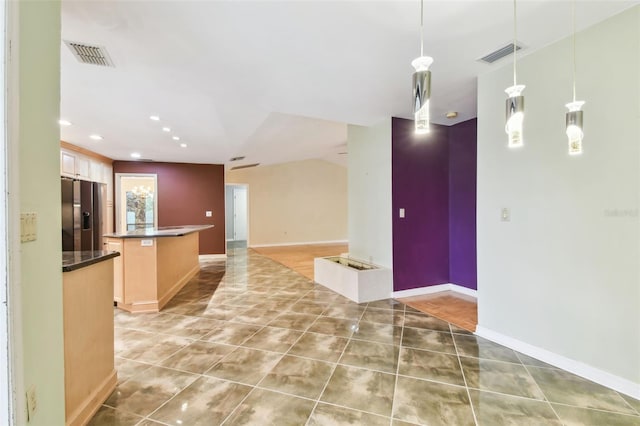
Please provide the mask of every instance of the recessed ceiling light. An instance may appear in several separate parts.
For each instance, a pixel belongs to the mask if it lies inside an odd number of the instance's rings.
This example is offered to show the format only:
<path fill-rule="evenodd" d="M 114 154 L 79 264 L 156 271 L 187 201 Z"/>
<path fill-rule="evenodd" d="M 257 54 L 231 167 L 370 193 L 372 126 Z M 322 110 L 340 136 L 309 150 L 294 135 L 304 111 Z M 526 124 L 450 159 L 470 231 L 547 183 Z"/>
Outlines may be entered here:
<path fill-rule="evenodd" d="M 129 155 L 133 158 L 140 158 L 141 156 L 141 154 L 137 152 L 134 152 Z"/>
<path fill-rule="evenodd" d="M 180 139 L 181 138 L 177 136 L 173 136 L 172 139 L 176 141 L 179 141 Z"/>
<path fill-rule="evenodd" d="M 170 132 L 172 130 L 168 127 L 164 127 L 163 126 L 162 131 L 166 132 Z"/>
<path fill-rule="evenodd" d="M 187 147 L 187 144 L 186 143 L 182 143 L 181 142 L 180 147 L 185 148 Z"/>
<path fill-rule="evenodd" d="M 149 118 L 154 121 L 159 121 L 160 119 L 160 117 L 155 115 L 151 115 Z"/>
<path fill-rule="evenodd" d="M 58 122 L 60 126 L 70 126 L 72 123 L 67 120 L 62 119 L 61 118 Z"/>
<path fill-rule="evenodd" d="M 93 134 L 89 136 L 90 139 L 95 140 L 103 140 L 103 137 L 99 135 L 95 134 Z"/>

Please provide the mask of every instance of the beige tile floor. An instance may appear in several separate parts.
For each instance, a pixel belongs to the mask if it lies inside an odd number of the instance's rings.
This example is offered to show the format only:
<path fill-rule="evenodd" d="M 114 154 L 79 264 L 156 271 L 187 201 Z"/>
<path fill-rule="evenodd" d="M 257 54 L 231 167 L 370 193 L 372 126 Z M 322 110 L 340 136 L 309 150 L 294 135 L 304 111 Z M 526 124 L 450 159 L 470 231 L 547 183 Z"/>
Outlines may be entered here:
<path fill-rule="evenodd" d="M 393 300 L 357 305 L 271 260 L 245 249 L 234 249 L 226 261 L 203 263 L 201 271 L 174 299 L 161 314 L 132 314 L 116 311 L 116 363 L 120 380 L 116 389 L 94 417 L 90 425 L 397 425 L 640 425 L 640 402 L 501 346 Z"/>

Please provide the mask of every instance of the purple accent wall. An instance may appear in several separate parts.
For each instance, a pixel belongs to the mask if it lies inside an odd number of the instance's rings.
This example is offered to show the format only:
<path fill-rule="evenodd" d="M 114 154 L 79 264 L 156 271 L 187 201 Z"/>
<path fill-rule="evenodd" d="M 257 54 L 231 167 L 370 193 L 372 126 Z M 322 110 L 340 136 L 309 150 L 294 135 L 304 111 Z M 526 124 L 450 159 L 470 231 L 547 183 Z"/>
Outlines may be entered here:
<path fill-rule="evenodd" d="M 449 282 L 472 289 L 477 289 L 476 225 L 476 187 L 477 165 L 477 119 L 473 119 L 449 127 L 449 272 Z"/>
<path fill-rule="evenodd" d="M 430 135 L 418 137 L 414 134 L 414 121 L 397 118 L 392 118 L 392 191 L 393 221 L 393 274 L 395 291 L 438 284 L 447 283 L 449 275 L 449 200 L 448 128 L 444 126 L 433 125 Z M 405 218 L 399 218 L 399 208 L 405 208 Z"/>
<path fill-rule="evenodd" d="M 432 124 L 431 134 L 420 137 L 414 136 L 413 121 L 397 118 L 392 118 L 392 154 L 393 264 L 394 291 L 398 291 L 447 283 L 453 283 L 476 290 L 476 227 L 475 223 L 476 199 L 476 119 L 471 120 L 449 127 Z M 405 208 L 405 218 L 399 218 L 399 208 Z"/>

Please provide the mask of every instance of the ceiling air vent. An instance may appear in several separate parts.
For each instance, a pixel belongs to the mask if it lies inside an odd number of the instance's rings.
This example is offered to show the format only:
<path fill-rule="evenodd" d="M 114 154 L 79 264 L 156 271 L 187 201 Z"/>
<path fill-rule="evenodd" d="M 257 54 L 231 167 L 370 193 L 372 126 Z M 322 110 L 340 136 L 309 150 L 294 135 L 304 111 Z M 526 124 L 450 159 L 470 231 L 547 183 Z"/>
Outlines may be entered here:
<path fill-rule="evenodd" d="M 64 42 L 69 48 L 79 62 L 94 65 L 114 67 L 114 65 L 108 53 L 104 47 L 95 45 L 91 45 L 84 43 L 73 42 L 65 40 Z"/>
<path fill-rule="evenodd" d="M 237 157 L 233 157 L 228 161 L 234 162 L 232 161 L 237 161 L 242 160 L 246 157 L 244 156 L 235 156 Z"/>
<path fill-rule="evenodd" d="M 514 43 L 509 43 L 509 44 L 490 53 L 479 59 L 480 62 L 484 62 L 490 64 L 491 64 L 509 55 L 513 54 L 514 50 Z M 516 50 L 521 50 L 523 46 L 516 44 Z"/>
<path fill-rule="evenodd" d="M 261 163 L 253 163 L 255 164 L 250 164 L 246 165 L 236 166 L 232 168 L 231 169 L 231 170 L 235 170 L 249 168 L 258 166 Z"/>

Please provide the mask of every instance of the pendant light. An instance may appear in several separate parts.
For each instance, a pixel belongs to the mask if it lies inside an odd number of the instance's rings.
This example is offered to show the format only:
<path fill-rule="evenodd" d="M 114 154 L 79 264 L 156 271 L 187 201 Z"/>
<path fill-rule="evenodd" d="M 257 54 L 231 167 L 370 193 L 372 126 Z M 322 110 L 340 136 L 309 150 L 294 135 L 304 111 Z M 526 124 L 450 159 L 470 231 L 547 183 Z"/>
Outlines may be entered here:
<path fill-rule="evenodd" d="M 430 123 L 429 102 L 431 91 L 431 74 L 429 67 L 433 62 L 433 58 L 428 56 L 424 56 L 423 51 L 424 40 L 423 27 L 423 6 L 424 0 L 421 0 L 420 17 L 420 30 L 421 34 L 420 57 L 413 60 L 411 64 L 415 69 L 413 76 L 413 94 L 415 134 L 425 134 L 430 132 Z"/>
<path fill-rule="evenodd" d="M 517 43 L 517 17 L 516 0 L 513 3 L 514 21 L 513 64 L 513 86 L 507 88 L 505 91 L 509 97 L 506 101 L 506 123 L 505 130 L 508 135 L 508 148 L 515 148 L 523 146 L 524 97 L 521 95 L 526 85 L 518 85 L 516 77 Z"/>
<path fill-rule="evenodd" d="M 572 0 L 572 23 L 573 29 L 572 44 L 573 66 L 573 101 L 565 105 L 569 110 L 566 114 L 566 132 L 568 139 L 568 151 L 569 155 L 577 155 L 582 154 L 583 126 L 583 112 L 581 109 L 585 102 L 583 101 L 576 101 L 576 37 L 575 14 L 575 0 Z"/>

